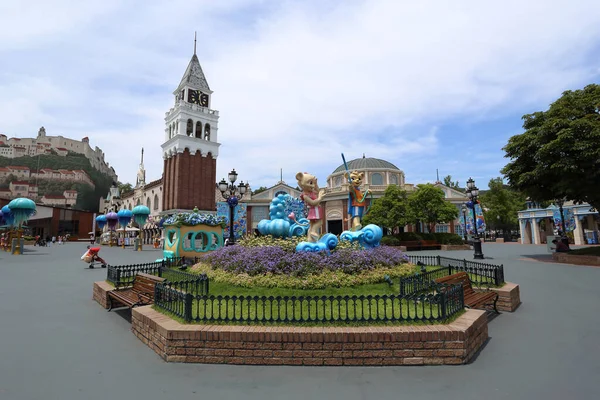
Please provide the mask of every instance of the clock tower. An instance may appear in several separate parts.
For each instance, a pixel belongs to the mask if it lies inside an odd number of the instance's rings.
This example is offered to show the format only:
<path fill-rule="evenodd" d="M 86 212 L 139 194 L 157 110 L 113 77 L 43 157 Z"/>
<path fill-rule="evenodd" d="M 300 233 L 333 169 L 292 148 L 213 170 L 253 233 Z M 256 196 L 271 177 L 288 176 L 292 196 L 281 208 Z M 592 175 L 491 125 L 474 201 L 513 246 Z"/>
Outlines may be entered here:
<path fill-rule="evenodd" d="M 215 196 L 216 174 L 216 161 L 220 144 L 218 140 L 218 111 L 211 108 L 211 91 L 197 57 L 194 43 L 194 53 L 179 85 L 174 92 L 175 104 L 165 115 L 165 142 L 161 145 L 164 159 L 163 182 L 163 212 L 170 213 L 177 211 L 190 210 L 197 206 L 199 210 L 212 212 L 216 210 Z"/>

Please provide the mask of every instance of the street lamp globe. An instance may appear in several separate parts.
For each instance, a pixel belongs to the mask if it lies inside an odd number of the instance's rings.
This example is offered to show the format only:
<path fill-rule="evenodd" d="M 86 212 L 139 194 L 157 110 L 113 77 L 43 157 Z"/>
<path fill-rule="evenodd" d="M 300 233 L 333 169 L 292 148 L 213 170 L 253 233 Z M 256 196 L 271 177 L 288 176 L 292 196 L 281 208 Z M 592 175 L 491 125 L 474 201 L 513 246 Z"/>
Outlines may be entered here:
<path fill-rule="evenodd" d="M 228 185 L 224 178 L 219 182 L 218 186 L 219 190 L 223 195 L 228 188 Z"/>
<path fill-rule="evenodd" d="M 228 178 L 231 183 L 234 183 L 237 179 L 238 174 L 237 173 L 234 168 L 228 175 Z"/>
<path fill-rule="evenodd" d="M 241 181 L 238 187 L 239 192 L 242 196 L 243 195 L 246 193 L 247 189 L 247 184 L 243 184 L 245 183 L 242 181 Z"/>
<path fill-rule="evenodd" d="M 475 188 L 475 181 L 470 177 L 468 181 L 467 182 L 467 187 L 468 189 L 472 189 Z"/>

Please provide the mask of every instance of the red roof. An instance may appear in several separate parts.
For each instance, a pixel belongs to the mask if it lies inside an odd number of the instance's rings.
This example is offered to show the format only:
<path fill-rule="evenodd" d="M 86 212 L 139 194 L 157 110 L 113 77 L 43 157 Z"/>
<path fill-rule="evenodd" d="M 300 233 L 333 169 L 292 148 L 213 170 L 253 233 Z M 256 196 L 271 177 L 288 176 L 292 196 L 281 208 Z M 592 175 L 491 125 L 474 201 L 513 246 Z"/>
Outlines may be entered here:
<path fill-rule="evenodd" d="M 7 168 L 12 169 L 29 170 L 29 168 L 24 166 L 7 166 Z"/>
<path fill-rule="evenodd" d="M 21 146 L 13 146 L 14 149 L 25 150 L 25 147 Z"/>
<path fill-rule="evenodd" d="M 47 195 L 47 194 L 43 196 L 43 198 L 50 199 L 64 199 L 66 198 L 62 195 Z"/>
<path fill-rule="evenodd" d="M 77 193 L 77 191 L 75 190 L 65 190 L 66 193 Z"/>
<path fill-rule="evenodd" d="M 0 167 L 0 171 L 10 171 L 10 169 L 5 167 Z"/>
<path fill-rule="evenodd" d="M 58 171 L 65 174 L 73 174 L 74 176 L 74 172 L 70 170 L 60 169 Z"/>
<path fill-rule="evenodd" d="M 57 147 L 56 150 L 67 151 L 68 151 L 68 149 L 60 147 Z"/>
<path fill-rule="evenodd" d="M 10 193 L 11 192 L 10 189 L 0 189 L 0 192 L 6 192 Z"/>
<path fill-rule="evenodd" d="M 17 185 L 29 185 L 29 182 L 25 181 L 13 181 L 10 183 Z"/>

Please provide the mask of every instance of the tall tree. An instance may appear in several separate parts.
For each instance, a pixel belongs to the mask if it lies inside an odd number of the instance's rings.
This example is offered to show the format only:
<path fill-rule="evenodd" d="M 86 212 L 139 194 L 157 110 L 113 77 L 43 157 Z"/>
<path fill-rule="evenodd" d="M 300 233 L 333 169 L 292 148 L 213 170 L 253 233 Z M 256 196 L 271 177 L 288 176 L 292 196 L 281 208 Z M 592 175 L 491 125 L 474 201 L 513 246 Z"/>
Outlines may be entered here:
<path fill-rule="evenodd" d="M 537 112 L 523 116 L 525 132 L 511 137 L 504 148 L 506 157 L 512 159 L 501 171 L 508 179 L 511 186 L 537 201 L 565 198 L 577 202 L 586 202 L 600 210 L 600 108 L 600 85 L 592 84 L 581 90 L 567 91 L 544 112 Z"/>
<path fill-rule="evenodd" d="M 507 231 L 518 229 L 518 211 L 525 209 L 525 197 L 522 193 L 515 191 L 503 184 L 502 178 L 498 177 L 490 180 L 488 184 L 489 190 L 482 194 L 480 198 L 484 212 L 486 223 L 491 229 L 500 230 L 504 233 Z"/>
<path fill-rule="evenodd" d="M 126 183 L 118 182 L 117 185 L 121 194 L 129 192 L 133 190 L 133 187 L 131 183 Z"/>
<path fill-rule="evenodd" d="M 392 229 L 396 227 L 403 227 L 412 220 L 408 203 L 408 196 L 407 192 L 396 185 L 389 185 L 385 191 L 383 197 L 376 199 L 371 206 L 370 211 L 362 218 L 362 225 L 373 224 Z"/>
<path fill-rule="evenodd" d="M 419 184 L 416 191 L 410 194 L 408 199 L 409 203 L 410 213 L 415 221 L 420 221 L 426 223 L 430 233 L 434 231 L 436 223 L 446 223 L 454 220 L 458 215 L 458 210 L 456 206 L 445 200 L 445 196 L 443 190 L 431 184 Z"/>
<path fill-rule="evenodd" d="M 258 194 L 267 190 L 268 188 L 264 186 L 262 186 L 257 189 L 253 191 L 252 190 L 252 195 L 254 195 Z"/>
<path fill-rule="evenodd" d="M 460 190 L 462 190 L 460 186 L 458 181 L 452 181 L 452 177 L 451 175 L 447 175 L 447 176 L 443 178 L 443 182 L 445 186 L 455 189 Z"/>

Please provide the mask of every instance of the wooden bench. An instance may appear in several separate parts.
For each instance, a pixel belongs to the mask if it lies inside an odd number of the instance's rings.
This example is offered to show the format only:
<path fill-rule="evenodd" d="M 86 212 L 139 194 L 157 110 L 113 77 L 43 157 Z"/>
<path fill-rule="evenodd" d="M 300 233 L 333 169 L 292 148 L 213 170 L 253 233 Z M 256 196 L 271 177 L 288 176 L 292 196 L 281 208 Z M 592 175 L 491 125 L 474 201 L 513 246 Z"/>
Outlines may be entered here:
<path fill-rule="evenodd" d="M 436 283 L 445 284 L 461 284 L 463 288 L 464 300 L 465 306 L 468 308 L 486 309 L 486 306 L 493 306 L 493 310 L 499 315 L 496 305 L 498 298 L 498 294 L 495 292 L 490 290 L 482 292 L 477 292 L 473 289 L 471 281 L 468 274 L 465 272 L 459 272 L 454 274 L 440 278 L 434 280 Z"/>
<path fill-rule="evenodd" d="M 133 307 L 137 306 L 153 304 L 154 298 L 154 291 L 156 283 L 162 282 L 166 279 L 145 273 L 137 273 L 134 279 L 132 286 L 122 289 L 118 289 L 108 292 L 109 307 L 108 311 L 112 311 L 112 308 L 123 307 L 133 308 Z"/>
<path fill-rule="evenodd" d="M 403 241 L 399 242 L 399 246 L 404 246 L 407 251 L 414 250 L 437 249 L 441 249 L 441 245 L 434 240 L 421 240 L 419 241 Z"/>

